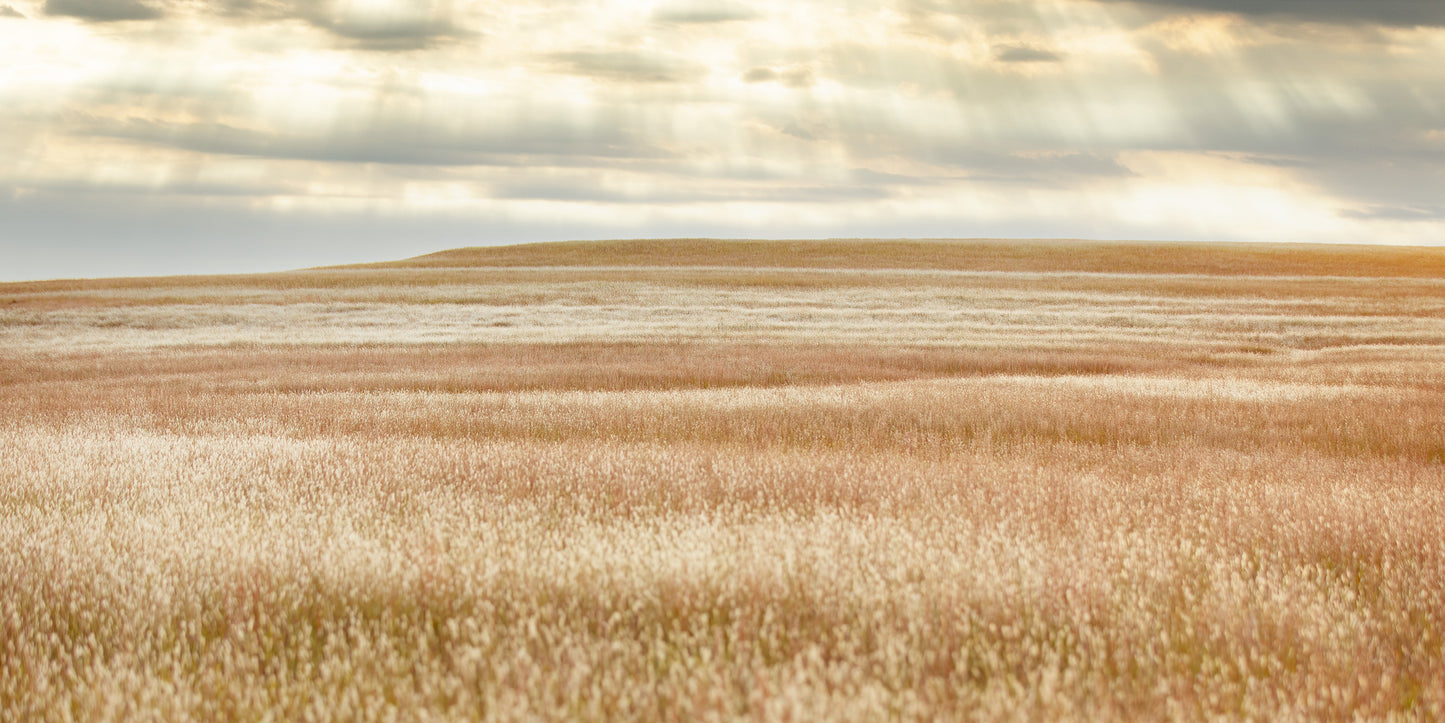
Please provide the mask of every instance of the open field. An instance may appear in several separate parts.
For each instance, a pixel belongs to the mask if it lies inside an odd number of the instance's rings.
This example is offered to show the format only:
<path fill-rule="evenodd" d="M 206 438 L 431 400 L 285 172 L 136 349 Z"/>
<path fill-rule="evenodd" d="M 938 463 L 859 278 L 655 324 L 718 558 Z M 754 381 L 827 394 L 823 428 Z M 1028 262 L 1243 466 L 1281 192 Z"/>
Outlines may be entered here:
<path fill-rule="evenodd" d="M 1445 720 L 1445 250 L 967 242 L 778 244 L 690 242 L 463 250 L 387 264 L 245 276 L 0 283 L 0 719 L 520 719 Z"/>

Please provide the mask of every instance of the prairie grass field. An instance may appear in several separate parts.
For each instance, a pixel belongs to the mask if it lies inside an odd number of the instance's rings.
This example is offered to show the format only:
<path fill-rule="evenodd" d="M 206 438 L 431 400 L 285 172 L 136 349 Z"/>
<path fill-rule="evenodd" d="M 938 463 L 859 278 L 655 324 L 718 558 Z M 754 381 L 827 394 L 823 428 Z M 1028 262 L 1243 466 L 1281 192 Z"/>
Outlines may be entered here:
<path fill-rule="evenodd" d="M 257 275 L 0 283 L 0 720 L 1445 720 L 1445 249 L 974 242 L 720 242 L 696 241 L 545 245 L 461 250 L 399 262 Z"/>

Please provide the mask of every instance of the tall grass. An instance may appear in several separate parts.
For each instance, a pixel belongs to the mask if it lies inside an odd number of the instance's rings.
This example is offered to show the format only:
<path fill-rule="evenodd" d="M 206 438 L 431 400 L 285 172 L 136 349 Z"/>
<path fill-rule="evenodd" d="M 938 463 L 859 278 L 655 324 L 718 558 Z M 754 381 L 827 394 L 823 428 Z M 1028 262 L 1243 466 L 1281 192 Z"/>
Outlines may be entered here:
<path fill-rule="evenodd" d="M 1224 309 L 1279 302 L 1297 280 L 1281 279 L 1274 295 L 1217 295 L 1213 312 L 1170 311 L 1165 327 L 1123 326 L 1172 307 L 1171 279 L 1113 277 L 1111 292 L 1064 290 L 1062 301 L 1120 317 L 1118 339 L 1059 344 L 1048 323 L 1015 323 L 997 349 L 965 337 L 925 344 L 841 343 L 834 323 L 790 317 L 780 341 L 754 337 L 340 344 L 304 327 L 277 344 L 171 345 L 172 329 L 131 328 L 100 349 L 83 349 L 51 291 L 10 291 L 36 314 L 0 359 L 0 719 L 571 720 L 603 719 L 1074 720 L 1088 719 L 1441 720 L 1445 710 L 1445 383 L 1429 295 L 1366 297 L 1353 282 L 1277 311 L 1285 330 L 1233 330 Z M 94 298 L 70 309 L 121 320 L 173 304 L 174 285 L 112 303 Z M 655 279 L 630 313 L 645 314 L 656 299 L 715 299 L 729 288 Z M 804 293 L 811 306 L 866 320 L 886 297 L 819 290 Z M 999 299 L 925 277 L 903 298 L 948 297 L 966 311 Z M 423 287 L 369 322 L 396 336 L 429 300 Z M 731 303 L 786 309 L 798 297 L 737 289 Z M 236 336 L 259 331 L 241 307 L 210 301 L 237 314 Z M 514 293 L 479 281 L 466 294 Z M 318 293 L 343 305 L 351 286 Z M 518 300 L 519 314 L 554 302 Z M 233 293 L 192 280 L 196 293 Z"/>

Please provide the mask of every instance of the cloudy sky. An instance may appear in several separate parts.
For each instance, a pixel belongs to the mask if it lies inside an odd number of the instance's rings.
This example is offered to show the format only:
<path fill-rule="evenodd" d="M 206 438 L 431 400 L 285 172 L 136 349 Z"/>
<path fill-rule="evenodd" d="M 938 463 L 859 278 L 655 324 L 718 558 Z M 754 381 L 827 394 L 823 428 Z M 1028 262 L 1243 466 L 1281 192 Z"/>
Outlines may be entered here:
<path fill-rule="evenodd" d="M 695 235 L 734 237 L 1052 237 L 1445 244 L 1445 3 L 1440 0 L 593 0 L 0 0 L 0 279 L 271 269 L 402 257 L 457 246 L 542 240 Z"/>

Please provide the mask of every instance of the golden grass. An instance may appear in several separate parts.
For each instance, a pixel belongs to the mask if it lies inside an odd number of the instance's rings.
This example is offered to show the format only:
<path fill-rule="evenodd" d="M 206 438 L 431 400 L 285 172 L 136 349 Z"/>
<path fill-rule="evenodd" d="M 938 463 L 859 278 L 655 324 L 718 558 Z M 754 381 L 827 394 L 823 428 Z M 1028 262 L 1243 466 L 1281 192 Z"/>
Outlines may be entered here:
<path fill-rule="evenodd" d="M 348 268 L 508 267 L 517 266 L 711 266 L 759 268 L 923 269 L 1022 272 L 1074 272 L 1156 274 L 1355 276 L 1445 278 L 1445 249 L 1378 246 L 1102 242 L 1077 240 L 966 239 L 962 240 L 846 240 L 736 241 L 708 239 L 671 239 L 549 243 L 455 249 L 399 261 Z"/>
<path fill-rule="evenodd" d="M 1445 711 L 1445 361 L 1436 280 L 1392 287 L 1377 281 L 1029 274 L 894 277 L 883 285 L 772 270 L 766 287 L 684 275 L 505 270 L 408 288 L 400 274 L 452 271 L 351 270 L 347 284 L 282 287 L 259 277 L 130 284 L 122 301 L 63 284 L 0 288 L 5 351 L 0 353 L 0 719 L 583 719 L 1081 720 L 1085 719 L 1440 720 Z M 517 325 L 418 336 L 441 287 L 447 295 L 505 299 Z M 301 319 L 319 305 L 383 341 L 338 343 L 324 324 L 269 331 L 273 319 Z M 636 322 L 553 340 L 536 319 L 583 327 L 605 306 Z M 767 334 L 715 327 L 711 313 L 773 319 Z M 624 333 L 671 314 L 702 318 L 650 337 Z M 392 295 L 360 309 L 354 294 L 379 287 Z M 889 314 L 893 306 L 938 304 L 934 315 Z M 262 293 L 279 317 L 247 310 Z"/>
<path fill-rule="evenodd" d="M 680 268 L 616 270 L 554 267 L 547 269 L 376 269 L 225 279 L 178 277 L 147 286 L 139 280 L 119 281 L 113 289 L 98 281 L 0 286 L 0 349 L 16 355 L 68 355 L 83 351 L 115 353 L 169 347 L 390 345 L 493 345 L 640 344 L 846 346 L 887 350 L 934 349 L 1182 358 L 1213 353 L 1302 351 L 1356 346 L 1445 347 L 1445 283 L 1437 279 L 1161 276 L 1020 273 L 852 272 Z"/>
<path fill-rule="evenodd" d="M 1344 283 L 1354 296 L 1375 299 L 1422 294 L 1438 299 L 1445 281 L 1445 248 L 1379 246 L 1231 244 L 1163 244 L 1051 240 L 720 241 L 704 238 L 531 244 L 457 249 L 399 261 L 260 274 L 82 279 L 0 283 L 0 308 L 61 308 L 94 305 L 221 303 L 291 304 L 308 301 L 439 302 L 501 304 L 539 300 L 514 285 L 591 282 L 618 283 L 655 282 L 669 285 L 741 288 L 899 287 L 919 285 L 1000 288 L 1036 287 L 1041 284 L 1064 291 L 1116 291 L 1122 288 L 1147 295 L 1237 298 L 1246 294 L 1308 299 L 1339 294 Z M 1372 280 L 1392 277 L 1392 283 L 1348 283 L 1340 279 Z M 1116 274 L 1127 274 L 1129 281 L 1121 286 Z M 541 298 L 558 293 L 549 288 Z"/>

